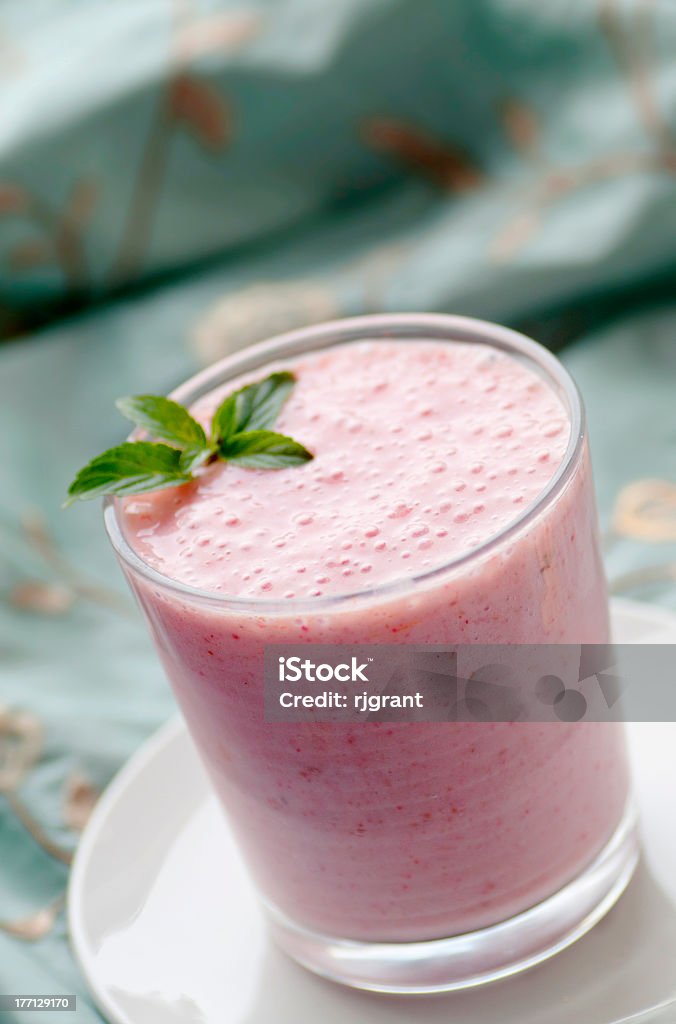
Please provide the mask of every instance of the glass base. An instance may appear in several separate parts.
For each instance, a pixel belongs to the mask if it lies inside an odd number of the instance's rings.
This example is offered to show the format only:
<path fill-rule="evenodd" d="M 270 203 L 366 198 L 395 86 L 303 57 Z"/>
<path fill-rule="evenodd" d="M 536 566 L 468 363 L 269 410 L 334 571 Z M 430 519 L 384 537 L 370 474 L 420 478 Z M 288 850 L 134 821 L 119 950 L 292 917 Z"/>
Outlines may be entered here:
<path fill-rule="evenodd" d="M 481 985 L 524 971 L 561 951 L 586 933 L 609 911 L 629 883 L 640 855 L 635 809 L 630 805 L 613 837 L 590 865 L 566 886 L 539 904 L 501 923 L 476 931 L 446 938 L 418 942 L 384 943 L 349 941 L 309 931 L 295 924 L 274 907 L 266 906 L 272 937 L 284 951 L 303 966 L 331 980 L 357 988 L 388 993 L 420 994 L 450 991 Z"/>

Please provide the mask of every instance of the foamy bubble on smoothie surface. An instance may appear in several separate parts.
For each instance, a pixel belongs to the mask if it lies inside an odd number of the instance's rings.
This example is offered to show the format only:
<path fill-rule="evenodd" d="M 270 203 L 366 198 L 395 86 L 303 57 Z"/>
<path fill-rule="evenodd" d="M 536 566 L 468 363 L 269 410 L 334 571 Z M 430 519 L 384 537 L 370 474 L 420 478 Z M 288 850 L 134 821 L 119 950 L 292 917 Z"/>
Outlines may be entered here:
<path fill-rule="evenodd" d="M 216 462 L 189 484 L 124 500 L 125 533 L 141 557 L 165 576 L 216 594 L 250 598 L 300 599 L 350 593 L 432 570 L 482 543 L 515 520 L 543 490 L 559 467 L 568 444 L 570 428 L 567 414 L 554 390 L 523 363 L 486 345 L 423 341 L 364 341 L 336 347 L 287 361 L 298 380 L 274 427 L 300 441 L 314 453 L 313 462 L 280 470 L 250 470 L 233 463 Z M 272 370 L 268 367 L 212 392 L 197 403 L 191 411 L 205 425 L 224 396 L 250 380 L 260 380 Z"/>

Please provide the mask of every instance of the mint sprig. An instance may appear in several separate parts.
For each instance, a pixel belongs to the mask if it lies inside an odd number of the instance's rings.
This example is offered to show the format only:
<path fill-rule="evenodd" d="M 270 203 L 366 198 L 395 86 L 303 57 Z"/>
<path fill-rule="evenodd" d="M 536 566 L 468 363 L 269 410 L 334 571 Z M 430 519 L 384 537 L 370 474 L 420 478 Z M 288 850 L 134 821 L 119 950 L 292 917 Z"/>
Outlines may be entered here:
<path fill-rule="evenodd" d="M 232 461 L 248 468 L 278 469 L 301 465 L 314 456 L 298 441 L 270 429 L 274 424 L 295 383 L 295 377 L 290 372 L 276 372 L 259 382 L 248 385 L 226 397 L 213 415 L 208 438 L 203 428 L 181 404 L 161 396 L 143 395 L 119 399 L 116 404 L 120 412 L 148 434 L 166 443 L 157 443 L 145 440 L 128 442 L 110 449 L 95 458 L 79 472 L 69 487 L 66 505 L 106 495 L 119 496 L 144 493 L 162 488 L 179 485 L 193 479 L 196 470 L 217 460 Z"/>

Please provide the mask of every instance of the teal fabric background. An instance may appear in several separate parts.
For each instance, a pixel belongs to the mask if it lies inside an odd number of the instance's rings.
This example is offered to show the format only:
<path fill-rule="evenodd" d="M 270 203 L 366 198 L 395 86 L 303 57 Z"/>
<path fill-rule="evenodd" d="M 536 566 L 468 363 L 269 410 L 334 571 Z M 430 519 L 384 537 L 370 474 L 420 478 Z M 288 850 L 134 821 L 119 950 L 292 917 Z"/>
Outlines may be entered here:
<path fill-rule="evenodd" d="M 273 332 L 335 316 L 382 310 L 448 310 L 508 322 L 559 349 L 586 397 L 610 580 L 616 589 L 676 606 L 676 81 L 676 8 L 670 0 L 549 0 L 251 0 L 247 2 L 6 0 L 0 7 L 0 326 L 6 340 L 0 348 L 0 992 L 78 993 L 78 1022 L 99 1021 L 69 952 L 62 903 L 69 860 L 93 799 L 123 761 L 174 709 L 169 690 L 107 545 L 95 506 L 59 510 L 66 486 L 78 466 L 126 433 L 112 405 L 119 394 L 168 390 L 203 364 Z"/>
<path fill-rule="evenodd" d="M 673 129 L 676 17 L 671 0 L 554 0 L 544 5 L 532 0 L 407 0 L 249 0 L 245 5 L 212 0 L 93 1 L 6 0 L 0 8 L 0 180 L 2 303 L 8 332 L 108 294 L 111 289 L 205 266 L 221 267 L 216 290 L 231 293 L 262 279 L 286 284 L 307 276 L 329 304 L 352 311 L 378 306 L 431 309 L 457 306 L 495 316 L 528 317 L 668 276 L 673 268 L 673 241 L 676 231 L 676 164 Z"/>

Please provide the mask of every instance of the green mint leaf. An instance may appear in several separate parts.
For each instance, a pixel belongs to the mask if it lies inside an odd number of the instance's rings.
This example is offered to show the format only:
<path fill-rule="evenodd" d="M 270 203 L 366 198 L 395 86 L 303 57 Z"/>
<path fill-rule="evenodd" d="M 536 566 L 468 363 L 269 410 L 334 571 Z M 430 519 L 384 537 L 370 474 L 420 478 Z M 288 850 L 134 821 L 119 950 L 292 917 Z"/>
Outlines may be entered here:
<path fill-rule="evenodd" d="M 184 450 L 191 450 L 196 454 L 207 447 L 207 439 L 203 429 L 183 406 L 165 397 L 149 395 L 140 395 L 118 399 L 116 405 L 120 412 L 139 427 L 145 429 L 156 438 L 170 442 L 175 446 Z"/>
<path fill-rule="evenodd" d="M 121 413 L 142 429 L 172 445 L 145 441 L 131 441 L 110 449 L 94 459 L 78 473 L 68 491 L 67 507 L 79 499 L 92 499 L 106 494 L 119 496 L 143 493 L 181 484 L 192 479 L 194 471 L 219 459 L 232 460 L 251 468 L 274 469 L 301 465 L 315 457 L 303 445 L 289 437 L 270 430 L 296 382 L 291 372 L 282 371 L 271 374 L 262 381 L 247 385 L 225 398 L 213 416 L 210 442 L 201 426 L 182 405 L 161 396 L 141 395 L 119 399 L 117 405 Z"/>
<path fill-rule="evenodd" d="M 227 397 L 218 408 L 213 417 L 211 431 L 212 443 L 218 444 L 235 434 L 266 430 L 273 426 L 295 383 L 295 375 L 286 371 L 272 373 L 262 381 L 247 385 Z"/>
<path fill-rule="evenodd" d="M 109 494 L 121 496 L 141 493 L 186 482 L 191 477 L 182 464 L 183 452 L 165 445 L 139 441 L 126 443 L 108 450 L 94 459 L 78 473 L 68 490 L 67 506 L 79 499 L 86 500 Z"/>
<path fill-rule="evenodd" d="M 180 452 L 180 468 L 186 473 L 191 475 L 195 470 L 211 461 L 215 461 L 217 457 L 217 452 L 211 447 L 203 448 L 188 448 Z"/>
<path fill-rule="evenodd" d="M 303 445 L 287 436 L 267 430 L 255 430 L 235 434 L 225 439 L 219 447 L 219 455 L 226 460 L 233 460 L 249 468 L 276 469 L 301 465 L 314 457 Z"/>

